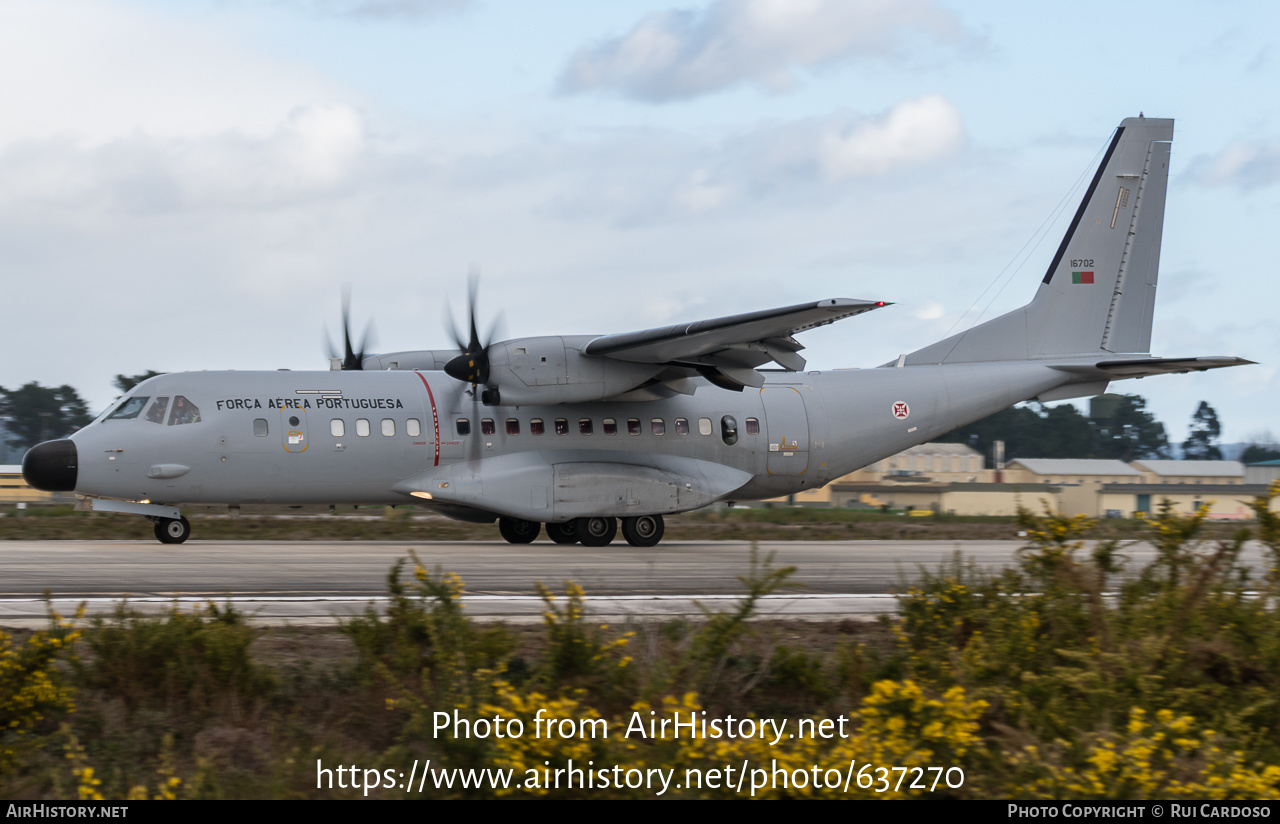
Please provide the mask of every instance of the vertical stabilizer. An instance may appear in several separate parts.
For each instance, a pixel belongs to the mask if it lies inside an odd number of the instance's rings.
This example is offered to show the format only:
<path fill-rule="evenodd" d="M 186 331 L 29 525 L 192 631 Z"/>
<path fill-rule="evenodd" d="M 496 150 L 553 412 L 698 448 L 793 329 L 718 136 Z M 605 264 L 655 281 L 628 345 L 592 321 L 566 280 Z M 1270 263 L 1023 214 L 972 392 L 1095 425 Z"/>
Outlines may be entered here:
<path fill-rule="evenodd" d="M 906 364 L 946 363 L 1109 354 L 1141 354 L 1149 352 L 1173 126 L 1173 119 L 1125 118 L 1114 136 L 1031 304 L 907 355 Z"/>

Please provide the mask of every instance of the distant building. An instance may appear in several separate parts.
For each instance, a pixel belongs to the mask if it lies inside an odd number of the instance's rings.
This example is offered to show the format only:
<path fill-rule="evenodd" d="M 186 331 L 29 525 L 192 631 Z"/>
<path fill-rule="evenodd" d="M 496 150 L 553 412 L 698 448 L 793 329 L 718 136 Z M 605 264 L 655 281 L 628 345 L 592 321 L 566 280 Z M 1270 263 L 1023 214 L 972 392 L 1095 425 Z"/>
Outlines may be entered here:
<path fill-rule="evenodd" d="M 803 491 L 787 498 L 776 500 L 811 506 L 848 506 L 850 501 L 843 499 L 838 503 L 833 500 L 834 486 L 841 484 L 924 484 L 992 482 L 993 472 L 984 469 L 983 455 L 965 444 L 949 443 L 927 443 L 912 447 L 902 452 L 837 479 L 820 489 Z M 874 496 L 869 496 L 866 504 L 880 506 Z"/>
<path fill-rule="evenodd" d="M 1280 459 L 1249 464 L 1245 468 L 1245 482 L 1249 484 L 1261 484 L 1268 485 L 1280 479 Z"/>
<path fill-rule="evenodd" d="M 49 501 L 54 499 L 54 494 L 34 489 L 28 485 L 23 477 L 20 465 L 0 465 L 0 503 L 32 502 Z"/>
<path fill-rule="evenodd" d="M 1246 468 L 1237 461 L 1144 460 L 1127 463 L 1119 460 L 1021 458 L 1009 462 L 996 481 L 996 471 L 984 468 L 982 455 L 964 444 L 927 442 L 837 479 L 821 489 L 808 491 L 777 501 L 813 506 L 884 508 L 895 510 L 924 510 L 965 515 L 1006 515 L 1015 513 L 1019 506 L 1039 512 L 1045 504 L 1056 511 L 1098 517 L 1143 517 L 1158 510 L 1161 501 L 1167 499 L 1184 515 L 1208 505 L 1210 519 L 1250 519 L 1249 501 L 1267 491 L 1267 484 L 1280 477 L 1280 461 L 1269 461 Z M 1280 498 L 1272 506 L 1280 509 Z"/>
<path fill-rule="evenodd" d="M 984 482 L 908 483 L 849 483 L 839 480 L 830 484 L 833 506 L 848 507 L 856 504 L 878 506 L 893 510 L 921 510 L 960 515 L 981 515 L 1004 516 L 1016 514 L 1020 507 L 1041 513 L 1045 506 L 1054 511 L 1062 510 L 1062 487 L 1047 484 L 1027 483 L 1019 484 Z"/>
<path fill-rule="evenodd" d="M 1140 483 L 1145 480 L 1143 472 L 1120 460 L 1102 459 L 1016 459 L 1008 464 L 1005 470 L 1005 480 L 1009 482 L 1029 482 L 1067 484 Z"/>
<path fill-rule="evenodd" d="M 1098 517 L 1142 517 L 1159 512 L 1162 501 L 1169 500 L 1179 514 L 1189 514 L 1207 505 L 1209 518 L 1216 520 L 1248 520 L 1255 517 L 1248 503 L 1268 490 L 1265 485 L 1253 485 L 1241 483 L 1201 484 L 1179 482 L 1175 483 L 1130 484 L 1105 484 L 1097 494 L 1096 512 L 1088 513 Z M 1280 505 L 1280 501 L 1272 501 L 1272 509 Z"/>
<path fill-rule="evenodd" d="M 1101 487 L 1110 484 L 1139 484 L 1145 481 L 1143 473 L 1124 461 L 1110 459 L 1015 459 L 1006 468 L 1003 480 L 1012 483 L 1028 483 L 1057 484 L 1060 491 L 1059 499 L 1061 511 L 1073 514 L 1101 515 L 1097 499 Z"/>
<path fill-rule="evenodd" d="M 1133 466 L 1143 471 L 1148 482 L 1164 484 L 1199 484 L 1232 485 L 1245 483 L 1244 465 L 1238 461 L 1214 460 L 1143 460 L 1134 461 Z"/>

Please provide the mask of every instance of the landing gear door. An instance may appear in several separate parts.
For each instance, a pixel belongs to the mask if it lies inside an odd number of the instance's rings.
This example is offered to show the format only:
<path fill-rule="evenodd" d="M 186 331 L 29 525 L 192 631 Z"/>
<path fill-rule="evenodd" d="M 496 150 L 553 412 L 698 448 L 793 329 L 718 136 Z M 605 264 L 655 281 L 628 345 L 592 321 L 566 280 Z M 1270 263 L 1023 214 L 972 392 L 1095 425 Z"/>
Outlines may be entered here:
<path fill-rule="evenodd" d="M 305 410 L 286 408 L 281 410 L 280 417 L 280 427 L 284 450 L 291 453 L 303 453 L 310 445 L 306 414 Z"/>
<path fill-rule="evenodd" d="M 760 391 L 764 402 L 768 441 L 768 451 L 766 469 L 770 476 L 800 476 L 808 469 L 809 450 L 809 430 L 803 395 L 798 387 L 786 386 L 767 386 Z"/>

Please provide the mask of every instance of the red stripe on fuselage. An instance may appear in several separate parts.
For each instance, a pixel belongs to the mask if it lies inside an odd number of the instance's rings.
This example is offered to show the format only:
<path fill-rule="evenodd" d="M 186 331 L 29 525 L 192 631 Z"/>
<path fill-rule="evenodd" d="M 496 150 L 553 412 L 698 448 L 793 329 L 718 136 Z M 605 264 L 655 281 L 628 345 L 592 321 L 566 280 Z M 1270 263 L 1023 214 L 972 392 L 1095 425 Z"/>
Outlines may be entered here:
<path fill-rule="evenodd" d="M 415 371 L 427 390 L 432 412 L 435 440 L 435 445 L 434 466 L 438 467 L 440 455 L 440 429 L 437 408 L 431 388 L 428 382 L 421 373 Z"/>

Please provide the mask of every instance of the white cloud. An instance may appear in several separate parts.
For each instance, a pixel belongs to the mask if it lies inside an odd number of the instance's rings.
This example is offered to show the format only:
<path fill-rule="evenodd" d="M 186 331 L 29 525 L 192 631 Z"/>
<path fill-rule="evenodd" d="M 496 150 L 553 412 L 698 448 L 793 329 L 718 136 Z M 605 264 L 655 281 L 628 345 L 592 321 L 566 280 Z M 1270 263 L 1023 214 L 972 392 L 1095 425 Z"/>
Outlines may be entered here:
<path fill-rule="evenodd" d="M 153 138 L 199 137 L 228 132 L 264 136 L 273 132 L 288 113 L 307 104 L 343 98 L 350 92 L 294 62 L 273 59 L 247 47 L 243 34 L 225 21 L 192 21 L 103 0 L 66 0 L 54 4 L 37 0 L 7 0 L 0 10 L 0 147 L 28 140 L 55 138 L 91 146 L 142 134 Z"/>
<path fill-rule="evenodd" d="M 362 117 L 349 107 L 336 104 L 317 104 L 292 111 L 265 137 L 234 132 L 196 137 L 155 137 L 138 134 L 87 147 L 66 139 L 32 140 L 0 150 L 0 173 L 8 183 L 0 192 L 0 205 L 20 209 L 25 206 L 92 207 L 145 213 L 230 206 L 260 206 L 319 193 L 341 185 L 367 148 Z"/>
<path fill-rule="evenodd" d="M 69 0 L 55 4 L 29 0 L 14 0 L 0 5 L 0 155 L 0 207 L 19 209 L 44 206 L 102 208 L 142 213 L 235 204 L 254 206 L 319 192 L 341 185 L 366 149 L 365 125 L 346 89 L 291 62 L 274 60 L 249 47 L 244 33 L 225 21 L 194 21 L 106 0 Z"/>
<path fill-rule="evenodd" d="M 685 185 L 677 188 L 673 197 L 678 207 L 692 213 L 711 211 L 725 204 L 735 193 L 734 187 L 726 183 L 716 181 L 706 169 L 697 169 Z"/>
<path fill-rule="evenodd" d="M 1280 180 L 1280 142 L 1240 142 L 1228 146 L 1214 155 L 1202 155 L 1194 160 L 1189 171 L 1191 178 L 1204 185 L 1213 186 L 1235 186 L 1246 189 L 1268 185 Z"/>
<path fill-rule="evenodd" d="M 579 51 L 561 76 L 561 89 L 568 92 L 607 90 L 642 100 L 657 101 L 691 97 L 750 82 L 781 92 L 795 83 L 795 68 L 821 66 L 862 57 L 894 57 L 914 38 L 957 44 L 970 39 L 952 12 L 926 0 L 717 0 L 704 11 L 674 10 L 648 15 L 624 35 Z"/>
<path fill-rule="evenodd" d="M 937 320 L 943 318 L 946 314 L 946 309 L 940 302 L 930 300 L 924 303 L 913 312 L 914 316 L 922 320 Z"/>
<path fill-rule="evenodd" d="M 445 13 L 460 11 L 475 5 L 474 0 L 259 0 L 261 3 L 299 9 L 316 14 L 356 17 L 402 19 L 414 20 Z"/>
<path fill-rule="evenodd" d="M 829 132 L 823 136 L 819 150 L 820 162 L 824 175 L 831 179 L 879 176 L 906 165 L 933 160 L 955 151 L 964 141 L 964 127 L 958 110 L 940 95 L 931 95 L 900 104 L 881 117 L 856 123 L 846 130 Z"/>

